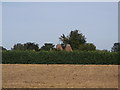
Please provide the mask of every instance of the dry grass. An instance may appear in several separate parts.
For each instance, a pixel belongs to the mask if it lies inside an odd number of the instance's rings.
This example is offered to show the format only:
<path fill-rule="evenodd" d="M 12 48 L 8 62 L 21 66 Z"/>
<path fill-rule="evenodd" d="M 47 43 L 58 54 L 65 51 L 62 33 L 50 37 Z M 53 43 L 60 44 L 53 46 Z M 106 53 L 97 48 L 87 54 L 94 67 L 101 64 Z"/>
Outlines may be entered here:
<path fill-rule="evenodd" d="M 85 88 L 83 87 L 90 88 L 118 88 L 118 65 L 66 65 L 68 64 L 64 65 L 60 64 L 59 65 L 55 64 L 54 65 L 40 64 L 3 64 L 2 67 L 2 87 L 5 88 L 51 88 Z"/>

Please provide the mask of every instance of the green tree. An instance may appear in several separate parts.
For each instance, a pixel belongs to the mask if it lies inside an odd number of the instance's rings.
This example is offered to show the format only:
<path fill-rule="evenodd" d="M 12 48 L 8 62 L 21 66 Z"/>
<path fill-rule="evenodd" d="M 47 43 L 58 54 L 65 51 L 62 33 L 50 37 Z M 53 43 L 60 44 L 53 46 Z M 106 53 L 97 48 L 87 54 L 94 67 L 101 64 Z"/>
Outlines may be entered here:
<path fill-rule="evenodd" d="M 84 51 L 84 50 L 87 51 L 92 51 L 96 50 L 96 46 L 94 44 L 90 43 L 85 43 L 87 44 L 80 44 L 79 46 L 79 50 Z"/>
<path fill-rule="evenodd" d="M 59 39 L 63 42 L 61 43 L 65 45 L 67 44 L 70 44 L 72 48 L 72 49 L 76 50 L 74 49 L 79 49 L 79 45 L 81 44 L 85 44 L 86 43 L 86 39 L 84 35 L 81 33 L 79 33 L 79 30 L 74 30 L 73 32 L 72 30 L 68 36 L 65 36 L 63 33 L 62 36 L 61 35 Z"/>
<path fill-rule="evenodd" d="M 120 52 L 120 43 L 114 43 L 114 44 L 111 50 L 113 52 Z"/>
<path fill-rule="evenodd" d="M 29 42 L 27 43 L 25 43 L 24 46 L 25 50 L 32 50 L 39 51 L 39 47 L 38 44 L 33 43 Z"/>
<path fill-rule="evenodd" d="M 14 45 L 12 49 L 13 50 L 25 50 L 24 45 L 20 43 L 18 43 Z"/>
<path fill-rule="evenodd" d="M 33 43 L 29 42 L 24 44 L 19 43 L 15 44 L 12 49 L 13 50 L 33 50 L 38 51 L 39 49 L 39 48 L 38 44 Z"/>
<path fill-rule="evenodd" d="M 40 50 L 43 50 L 48 51 L 53 50 L 55 45 L 54 45 L 51 43 L 45 43 L 44 46 L 42 46 Z"/>

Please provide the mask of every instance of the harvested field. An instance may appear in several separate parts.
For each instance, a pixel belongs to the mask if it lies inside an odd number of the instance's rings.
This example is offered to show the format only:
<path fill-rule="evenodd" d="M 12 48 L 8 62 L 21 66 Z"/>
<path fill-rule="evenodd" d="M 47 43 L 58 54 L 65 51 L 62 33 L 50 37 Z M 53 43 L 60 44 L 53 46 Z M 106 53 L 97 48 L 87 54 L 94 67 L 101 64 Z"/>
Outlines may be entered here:
<path fill-rule="evenodd" d="M 118 65 L 79 65 L 55 64 L 50 65 L 44 64 L 3 64 L 2 67 L 2 87 L 5 88 L 118 88 Z"/>

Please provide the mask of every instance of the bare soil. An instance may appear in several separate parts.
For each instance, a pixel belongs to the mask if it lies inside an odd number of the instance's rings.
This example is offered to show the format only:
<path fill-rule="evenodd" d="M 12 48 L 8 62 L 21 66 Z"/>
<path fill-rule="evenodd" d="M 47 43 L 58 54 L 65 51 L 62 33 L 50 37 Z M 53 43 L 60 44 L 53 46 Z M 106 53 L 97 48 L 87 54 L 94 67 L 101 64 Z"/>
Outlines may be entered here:
<path fill-rule="evenodd" d="M 79 65 L 55 64 L 50 65 L 44 64 L 2 64 L 2 87 L 5 88 L 118 88 L 118 65 Z"/>

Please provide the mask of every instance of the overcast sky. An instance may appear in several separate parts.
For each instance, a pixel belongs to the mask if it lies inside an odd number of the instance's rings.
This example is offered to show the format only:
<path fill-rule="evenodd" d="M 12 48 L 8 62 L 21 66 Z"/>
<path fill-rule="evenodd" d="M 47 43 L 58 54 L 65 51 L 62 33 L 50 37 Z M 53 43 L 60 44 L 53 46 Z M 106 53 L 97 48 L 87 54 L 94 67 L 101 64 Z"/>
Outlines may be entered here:
<path fill-rule="evenodd" d="M 2 28 L 3 34 L 3 39 L 2 44 L 5 48 L 10 49 L 14 44 L 19 43 L 33 42 L 38 43 L 41 47 L 45 42 L 50 42 L 56 45 L 56 44 L 60 43 L 59 37 L 62 34 L 68 35 L 71 30 L 75 30 L 76 29 L 80 30 L 80 32 L 84 34 L 88 43 L 94 43 L 95 46 L 96 44 L 97 49 L 106 49 L 110 50 L 114 43 L 118 41 L 118 14 L 117 10 L 118 10 L 117 2 L 100 2 L 102 3 L 96 2 L 65 2 L 36 2 L 37 3 L 30 2 L 15 2 L 17 3 L 11 2 L 3 2 L 2 5 L 2 22 L 3 30 Z"/>

